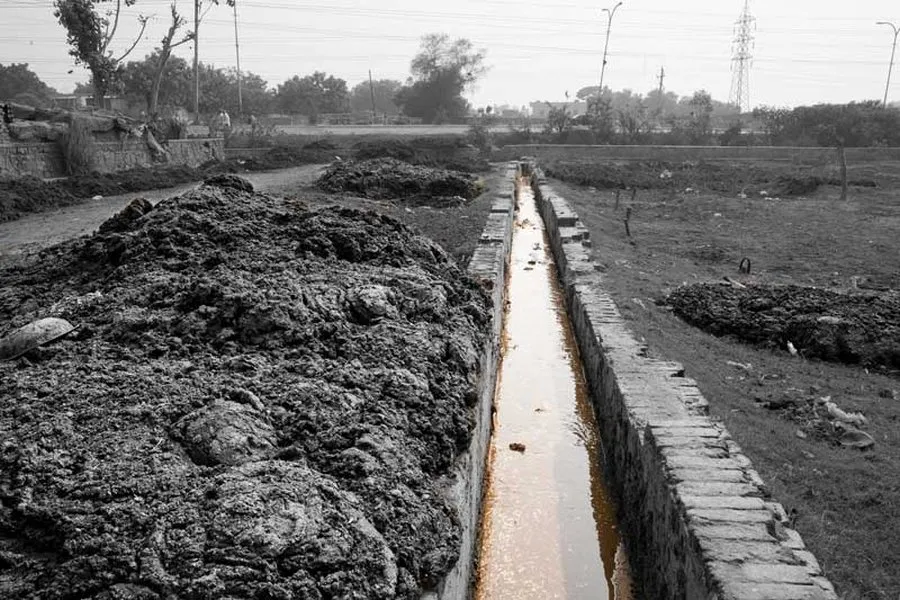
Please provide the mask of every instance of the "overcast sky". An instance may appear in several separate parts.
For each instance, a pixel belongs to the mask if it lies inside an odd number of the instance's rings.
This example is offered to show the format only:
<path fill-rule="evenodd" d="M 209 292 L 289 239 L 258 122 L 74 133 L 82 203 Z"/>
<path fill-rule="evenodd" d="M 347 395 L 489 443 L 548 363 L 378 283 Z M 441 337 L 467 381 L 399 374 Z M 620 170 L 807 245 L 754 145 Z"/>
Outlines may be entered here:
<path fill-rule="evenodd" d="M 367 77 L 405 79 L 420 36 L 437 31 L 468 38 L 487 51 L 488 74 L 469 97 L 475 105 L 525 104 L 534 100 L 562 100 L 565 94 L 598 82 L 607 19 L 600 9 L 615 4 L 581 0 L 455 0 L 441 3 L 417 0 L 328 0 L 238 0 L 242 68 L 263 76 L 273 87 L 291 76 L 321 70 L 346 79 L 351 86 Z M 829 0 L 751 0 L 751 11 L 757 22 L 751 82 L 751 104 L 788 105 L 882 98 L 893 36 L 889 27 L 876 25 L 876 21 L 890 20 L 900 25 L 900 0 L 858 0 L 852 3 Z M 728 100 L 731 81 L 731 61 L 734 26 L 745 0 L 625 0 L 613 20 L 606 84 L 615 89 L 629 88 L 643 93 L 656 87 L 660 67 L 666 68 L 665 88 L 685 95 L 704 87 L 717 99 Z M 52 0 L 0 0 L 0 63 L 26 62 L 48 83 L 63 93 L 89 78 L 86 69 L 75 66 L 67 54 L 64 32 L 52 16 Z M 200 47 L 202 61 L 226 68 L 235 64 L 233 11 L 224 6 L 210 8 L 201 26 Z M 140 58 L 154 49 L 167 26 L 169 0 L 140 0 L 128 12 L 115 45 L 120 51 L 130 45 L 138 13 L 157 15 L 132 57 Z M 900 101 L 900 65 L 896 66 L 890 99 Z M 192 17 L 192 0 L 175 1 L 183 15 Z M 192 56 L 192 45 L 177 49 L 184 58 Z"/>

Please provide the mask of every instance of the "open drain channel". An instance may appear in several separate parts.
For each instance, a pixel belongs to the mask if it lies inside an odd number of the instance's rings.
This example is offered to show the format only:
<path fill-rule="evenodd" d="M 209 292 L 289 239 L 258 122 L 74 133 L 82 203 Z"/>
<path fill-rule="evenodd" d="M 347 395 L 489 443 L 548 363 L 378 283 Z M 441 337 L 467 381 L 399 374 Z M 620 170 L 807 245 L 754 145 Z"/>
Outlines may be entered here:
<path fill-rule="evenodd" d="M 491 443 L 476 593 L 477 600 L 586 599 L 632 600 L 630 571 L 615 519 L 615 511 L 601 471 L 600 442 L 575 341 L 531 187 L 526 178 L 517 181 L 518 207 L 511 251 L 502 357 L 495 403 L 494 431 Z"/>

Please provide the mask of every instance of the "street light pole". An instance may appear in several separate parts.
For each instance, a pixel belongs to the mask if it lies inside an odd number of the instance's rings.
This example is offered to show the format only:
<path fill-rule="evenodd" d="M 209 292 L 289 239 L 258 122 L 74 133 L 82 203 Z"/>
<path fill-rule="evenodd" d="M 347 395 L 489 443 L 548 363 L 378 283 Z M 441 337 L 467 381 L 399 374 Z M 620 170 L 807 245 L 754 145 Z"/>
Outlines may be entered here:
<path fill-rule="evenodd" d="M 883 107 L 886 108 L 889 91 L 897 44 L 898 36 L 900 33 L 900 28 L 892 23 L 884 21 L 878 21 L 877 25 L 888 25 L 894 30 L 894 36 L 892 50 L 885 91 L 883 103 Z"/>
<path fill-rule="evenodd" d="M 616 11 L 624 3 L 620 0 L 611 10 L 607 8 L 602 9 L 602 12 L 606 12 L 608 15 L 608 25 L 602 63 L 600 81 L 600 88 L 598 96 L 602 96 L 605 73 L 607 62 L 607 58 L 612 21 Z"/>

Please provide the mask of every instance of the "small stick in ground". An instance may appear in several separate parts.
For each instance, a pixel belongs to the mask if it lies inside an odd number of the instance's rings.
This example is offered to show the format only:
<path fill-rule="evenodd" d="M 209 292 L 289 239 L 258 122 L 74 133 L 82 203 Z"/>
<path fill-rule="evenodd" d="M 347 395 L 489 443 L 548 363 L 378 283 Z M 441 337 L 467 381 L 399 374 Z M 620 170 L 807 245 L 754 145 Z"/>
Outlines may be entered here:
<path fill-rule="evenodd" d="M 630 220 L 632 212 L 632 208 L 628 207 L 626 210 L 626 215 L 624 220 L 624 224 L 626 232 L 626 236 L 631 239 L 630 224 Z"/>
<path fill-rule="evenodd" d="M 635 188 L 632 188 L 631 193 L 631 203 L 633 204 L 636 198 L 637 190 L 636 186 Z"/>
<path fill-rule="evenodd" d="M 615 203 L 614 210 L 618 211 L 620 203 L 621 189 L 616 189 L 615 198 Z"/>
<path fill-rule="evenodd" d="M 749 258 L 745 257 L 741 261 L 739 265 L 739 273 L 744 274 L 751 274 L 751 262 Z"/>
<path fill-rule="evenodd" d="M 838 147 L 838 157 L 840 162 L 841 178 L 841 201 L 846 201 L 848 197 L 848 178 L 847 165 L 844 145 L 840 144 Z"/>

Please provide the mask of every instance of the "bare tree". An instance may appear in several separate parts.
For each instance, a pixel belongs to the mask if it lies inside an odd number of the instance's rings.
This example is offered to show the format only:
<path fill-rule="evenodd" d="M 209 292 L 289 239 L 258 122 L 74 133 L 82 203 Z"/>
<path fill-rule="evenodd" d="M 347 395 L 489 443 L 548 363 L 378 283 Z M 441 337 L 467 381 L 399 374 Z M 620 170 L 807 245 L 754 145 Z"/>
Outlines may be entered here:
<path fill-rule="evenodd" d="M 172 22 L 166 34 L 162 39 L 161 46 L 158 50 L 159 54 L 159 61 L 155 72 L 148 104 L 148 114 L 151 119 L 155 118 L 157 114 L 158 99 L 160 87 L 165 68 L 168 61 L 174 48 L 189 42 L 194 39 L 194 32 L 189 32 L 180 40 L 176 42 L 173 41 L 179 29 L 186 24 L 186 20 L 181 17 L 177 11 L 174 1 L 171 6 L 171 14 Z"/>
<path fill-rule="evenodd" d="M 54 14 L 67 33 L 67 41 L 70 47 L 69 53 L 77 63 L 85 65 L 91 73 L 94 93 L 95 106 L 102 107 L 102 101 L 114 82 L 121 62 L 133 51 L 144 34 L 149 17 L 139 16 L 140 31 L 129 48 L 117 58 L 109 47 L 116 36 L 123 6 L 128 7 L 135 5 L 136 0 L 54 0 Z M 115 2 L 115 7 L 102 14 L 98 11 L 98 4 L 111 4 Z"/>

